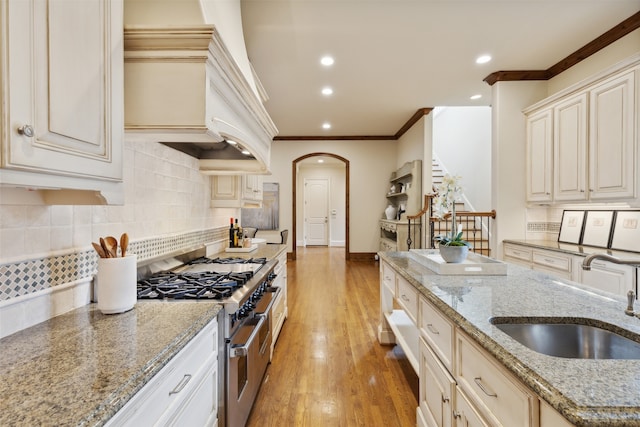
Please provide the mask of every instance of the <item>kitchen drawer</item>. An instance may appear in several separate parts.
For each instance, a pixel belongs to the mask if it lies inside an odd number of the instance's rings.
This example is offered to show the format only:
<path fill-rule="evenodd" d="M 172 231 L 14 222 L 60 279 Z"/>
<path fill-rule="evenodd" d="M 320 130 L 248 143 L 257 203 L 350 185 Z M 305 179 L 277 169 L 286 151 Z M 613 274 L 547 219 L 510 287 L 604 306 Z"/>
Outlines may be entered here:
<path fill-rule="evenodd" d="M 571 272 L 571 261 L 572 259 L 570 255 L 564 255 L 557 253 L 552 253 L 544 251 L 535 251 L 535 249 L 532 253 L 532 257 L 533 263 L 544 267 L 569 273 Z"/>
<path fill-rule="evenodd" d="M 158 424 L 175 427 L 188 426 L 199 426 L 208 427 L 216 424 L 218 417 L 218 369 L 217 358 L 211 357 L 209 362 L 205 366 L 202 373 L 192 379 L 198 383 L 194 384 L 193 391 L 189 393 L 184 402 L 175 402 L 174 406 L 165 411 L 165 415 L 168 415 L 167 419 L 161 419 Z"/>
<path fill-rule="evenodd" d="M 475 409 L 462 390 L 458 387 L 456 387 L 456 398 L 454 416 L 456 423 L 456 427 L 491 427 L 491 425 L 487 423 Z"/>
<path fill-rule="evenodd" d="M 402 277 L 398 277 L 397 284 L 398 289 L 397 294 L 397 301 L 415 324 L 417 324 L 418 312 L 418 292 L 413 286 Z"/>
<path fill-rule="evenodd" d="M 452 373 L 453 342 L 454 326 L 443 314 L 423 297 L 420 297 L 420 318 L 419 327 L 422 336 L 438 356 L 447 369 Z"/>
<path fill-rule="evenodd" d="M 478 346 L 462 333 L 457 333 L 456 338 L 456 352 L 457 372 L 456 377 L 458 384 L 480 412 L 489 420 L 490 424 L 508 427 L 514 426 L 531 427 L 537 426 L 539 410 L 538 398 L 534 396 L 506 371 L 504 367 L 498 364 Z"/>
<path fill-rule="evenodd" d="M 107 426 L 122 426 L 153 425 L 162 418 L 171 417 L 170 408 L 178 408 L 189 396 L 204 373 L 203 369 L 216 361 L 218 344 L 217 340 L 218 324 L 215 319 L 199 333 L 157 374 L 139 391 L 133 397 L 114 417 L 109 420 Z"/>
<path fill-rule="evenodd" d="M 508 244 L 509 243 L 504 243 L 504 256 L 507 257 L 512 258 L 530 263 L 532 259 L 532 251 L 530 248 Z"/>
<path fill-rule="evenodd" d="M 385 262 L 381 262 L 381 266 L 382 282 L 386 288 L 390 290 L 395 297 L 396 294 L 396 274 L 394 269 L 390 265 Z"/>
<path fill-rule="evenodd" d="M 420 340 L 419 405 L 419 410 L 427 425 L 432 426 L 443 427 L 452 425 L 452 414 L 455 403 L 456 384 L 455 381 L 447 370 L 440 362 L 427 343 L 422 339 Z"/>

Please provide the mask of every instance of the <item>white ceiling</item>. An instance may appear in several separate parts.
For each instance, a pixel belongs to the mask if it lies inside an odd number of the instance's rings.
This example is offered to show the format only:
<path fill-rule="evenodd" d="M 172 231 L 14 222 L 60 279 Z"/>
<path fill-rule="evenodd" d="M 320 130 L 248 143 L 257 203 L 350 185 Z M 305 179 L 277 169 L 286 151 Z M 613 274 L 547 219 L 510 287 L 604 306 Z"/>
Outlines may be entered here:
<path fill-rule="evenodd" d="M 545 70 L 640 10 L 640 0 L 283 0 L 242 0 L 243 27 L 249 58 L 270 98 L 265 105 L 282 136 L 394 135 L 418 109 L 426 107 L 491 105 L 491 87 L 482 80 L 492 72 L 504 70 Z M 321 67 L 320 57 L 328 54 L 336 58 L 332 68 Z M 489 64 L 477 65 L 474 60 L 481 54 L 489 54 L 494 58 Z M 325 85 L 335 89 L 332 97 L 323 97 L 320 92 Z M 332 129 L 326 132 L 320 126 L 325 121 L 332 123 Z M 476 93 L 483 97 L 476 101 L 468 99 Z"/>

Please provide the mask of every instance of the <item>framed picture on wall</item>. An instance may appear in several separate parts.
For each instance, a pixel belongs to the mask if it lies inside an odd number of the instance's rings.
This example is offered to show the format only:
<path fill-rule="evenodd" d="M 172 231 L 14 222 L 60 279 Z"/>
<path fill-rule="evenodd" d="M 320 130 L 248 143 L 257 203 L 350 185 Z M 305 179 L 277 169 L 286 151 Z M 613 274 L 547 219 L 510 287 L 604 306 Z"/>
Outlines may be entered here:
<path fill-rule="evenodd" d="M 585 211 L 581 210 L 565 210 L 563 213 L 559 236 L 558 237 L 558 242 L 576 244 L 580 244 L 584 223 Z"/>
<path fill-rule="evenodd" d="M 582 245 L 606 248 L 609 246 L 614 215 L 614 211 L 586 211 L 584 230 L 582 240 Z"/>
<path fill-rule="evenodd" d="M 613 234 L 610 247 L 611 249 L 640 252 L 640 211 L 616 211 L 614 223 Z"/>

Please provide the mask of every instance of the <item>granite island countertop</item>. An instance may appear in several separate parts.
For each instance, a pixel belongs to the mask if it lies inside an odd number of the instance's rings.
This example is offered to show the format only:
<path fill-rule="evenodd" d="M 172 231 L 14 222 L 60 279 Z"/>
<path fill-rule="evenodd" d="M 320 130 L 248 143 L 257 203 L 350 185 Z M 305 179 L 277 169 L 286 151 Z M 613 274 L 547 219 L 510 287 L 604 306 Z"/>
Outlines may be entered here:
<path fill-rule="evenodd" d="M 490 323 L 492 317 L 529 317 L 586 318 L 607 323 L 640 335 L 640 319 L 624 315 L 626 301 L 619 296 L 593 290 L 580 284 L 511 264 L 507 265 L 507 276 L 453 276 L 437 275 L 426 267 L 415 252 L 379 252 L 380 259 L 391 265 L 423 295 L 526 385 L 574 424 L 581 426 L 640 426 L 640 360 L 602 360 L 568 359 L 543 355 L 525 347 Z"/>
<path fill-rule="evenodd" d="M 98 310 L 96 304 L 90 304 L 0 339 L 0 426 L 101 426 L 157 373 L 205 326 L 216 317 L 222 307 L 214 301 L 138 301 L 134 309 L 121 314 L 105 315 Z"/>

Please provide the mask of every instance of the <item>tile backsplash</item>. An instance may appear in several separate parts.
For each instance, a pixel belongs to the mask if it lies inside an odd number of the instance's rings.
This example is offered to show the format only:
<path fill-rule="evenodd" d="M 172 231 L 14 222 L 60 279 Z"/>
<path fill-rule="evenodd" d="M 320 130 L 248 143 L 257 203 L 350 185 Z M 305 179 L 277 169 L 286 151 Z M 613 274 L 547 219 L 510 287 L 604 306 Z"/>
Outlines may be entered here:
<path fill-rule="evenodd" d="M 119 236 L 126 231 L 130 237 L 129 252 L 136 253 L 139 261 L 225 238 L 229 217 L 238 217 L 239 209 L 211 208 L 211 178 L 199 171 L 198 160 L 161 144 L 135 141 L 125 141 L 124 158 L 124 204 L 103 206 L 95 205 L 52 206 L 30 203 L 28 198 L 15 197 L 16 194 L 29 194 L 27 190 L 0 187 L 0 337 L 90 302 L 92 278 L 97 269 L 97 256 L 90 243 L 97 242 L 100 236 Z"/>
<path fill-rule="evenodd" d="M 65 254 L 0 265 L 0 302 L 6 300 L 83 279 L 92 279 L 97 270 L 97 253 L 93 249 L 78 252 L 74 251 Z M 130 242 L 128 252 L 137 254 L 137 261 L 142 261 L 180 250 L 185 249 L 200 247 L 207 243 L 226 239 L 227 228 L 222 228 L 191 232 L 171 236 L 157 237 Z"/>

